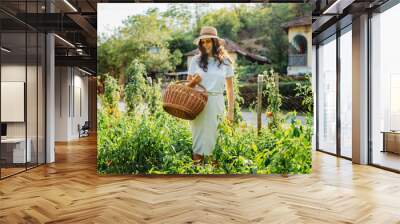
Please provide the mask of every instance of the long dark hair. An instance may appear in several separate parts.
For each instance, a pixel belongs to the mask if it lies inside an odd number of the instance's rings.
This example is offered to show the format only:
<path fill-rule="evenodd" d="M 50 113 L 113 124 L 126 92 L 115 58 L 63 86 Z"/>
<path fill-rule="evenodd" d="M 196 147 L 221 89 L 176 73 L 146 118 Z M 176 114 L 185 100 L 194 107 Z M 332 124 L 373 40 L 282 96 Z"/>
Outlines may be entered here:
<path fill-rule="evenodd" d="M 219 68 L 223 62 L 224 64 L 224 59 L 226 58 L 231 63 L 233 62 L 225 50 L 223 46 L 219 40 L 215 38 L 211 38 L 212 42 L 212 56 L 219 62 L 218 66 Z M 199 42 L 200 59 L 199 62 L 199 67 L 203 69 L 203 71 L 207 72 L 208 68 L 208 55 L 201 39 Z"/>

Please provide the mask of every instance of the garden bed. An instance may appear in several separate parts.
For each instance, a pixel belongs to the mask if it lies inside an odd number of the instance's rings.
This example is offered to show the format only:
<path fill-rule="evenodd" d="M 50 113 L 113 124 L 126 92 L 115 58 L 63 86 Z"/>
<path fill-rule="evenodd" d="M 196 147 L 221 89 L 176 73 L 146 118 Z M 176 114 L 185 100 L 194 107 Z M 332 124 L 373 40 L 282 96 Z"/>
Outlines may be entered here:
<path fill-rule="evenodd" d="M 125 90 L 126 111 L 121 112 L 118 108 L 119 96 L 119 89 L 116 81 L 109 76 L 105 86 L 105 94 L 99 97 L 101 107 L 98 110 L 98 143 L 97 166 L 99 174 L 288 174 L 311 173 L 311 136 L 312 130 L 311 117 L 308 115 L 304 124 L 296 118 L 296 113 L 290 113 L 284 116 L 277 109 L 271 109 L 268 125 L 260 130 L 259 135 L 255 128 L 239 121 L 229 124 L 223 119 L 219 125 L 217 143 L 211 157 L 205 160 L 203 164 L 194 165 L 192 159 L 192 140 L 190 122 L 175 118 L 163 111 L 161 104 L 161 88 L 159 84 L 148 86 L 143 83 L 136 86 L 126 85 Z M 268 100 L 279 95 L 269 96 Z"/>
<path fill-rule="evenodd" d="M 217 161 L 219 165 L 205 164 L 195 166 L 192 161 L 192 142 L 189 122 L 174 118 L 162 111 L 152 115 L 138 113 L 134 115 L 124 114 L 118 117 L 108 115 L 100 110 L 98 117 L 98 172 L 104 174 L 243 174 L 301 173 L 309 173 L 311 169 L 311 152 L 310 129 L 294 118 L 294 114 L 288 115 L 293 117 L 290 123 L 274 130 L 263 128 L 258 136 L 254 127 L 249 127 L 244 123 L 233 125 L 222 122 L 219 127 L 217 144 L 211 159 Z"/>

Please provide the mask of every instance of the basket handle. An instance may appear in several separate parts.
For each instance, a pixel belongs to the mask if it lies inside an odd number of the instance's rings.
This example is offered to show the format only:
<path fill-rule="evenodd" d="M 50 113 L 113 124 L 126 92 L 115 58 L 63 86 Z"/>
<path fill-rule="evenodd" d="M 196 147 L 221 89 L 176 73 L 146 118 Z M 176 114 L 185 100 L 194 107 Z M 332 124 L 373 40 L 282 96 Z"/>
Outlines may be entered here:
<path fill-rule="evenodd" d="M 191 81 L 187 80 L 181 80 L 174 83 L 179 84 L 184 83 L 188 83 Z M 202 85 L 200 83 L 196 84 L 204 90 L 204 92 L 207 92 L 206 88 Z"/>
<path fill-rule="evenodd" d="M 189 83 L 187 85 L 188 87 L 193 88 L 198 84 L 201 82 L 202 78 L 201 79 L 200 75 L 196 74 L 190 81 L 189 79 Z"/>

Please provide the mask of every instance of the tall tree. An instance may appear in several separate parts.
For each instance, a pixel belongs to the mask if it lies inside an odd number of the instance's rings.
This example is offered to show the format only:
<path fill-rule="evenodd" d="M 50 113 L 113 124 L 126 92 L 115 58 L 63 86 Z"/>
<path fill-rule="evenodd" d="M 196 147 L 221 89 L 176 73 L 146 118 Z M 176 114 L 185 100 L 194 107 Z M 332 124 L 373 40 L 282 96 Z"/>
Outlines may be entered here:
<path fill-rule="evenodd" d="M 233 40 L 237 40 L 237 34 L 240 28 L 240 21 L 238 16 L 234 10 L 226 8 L 223 8 L 209 13 L 204 16 L 198 21 L 197 28 L 198 32 L 200 30 L 202 26 L 212 26 L 216 27 L 218 31 L 218 35 L 221 37 L 226 38 Z"/>
<path fill-rule="evenodd" d="M 118 76 L 124 73 L 124 70 L 131 61 L 137 59 L 145 65 L 147 73 L 149 74 L 174 70 L 176 65 L 181 62 L 181 56 L 180 52 L 171 52 L 168 47 L 168 43 L 171 39 L 172 29 L 168 26 L 166 18 L 161 16 L 157 9 L 149 9 L 145 15 L 136 15 L 128 17 L 128 19 L 123 22 L 123 26 L 111 37 L 99 45 L 99 61 L 102 63 L 101 70 L 105 70 L 105 66 L 116 72 L 113 74 Z"/>

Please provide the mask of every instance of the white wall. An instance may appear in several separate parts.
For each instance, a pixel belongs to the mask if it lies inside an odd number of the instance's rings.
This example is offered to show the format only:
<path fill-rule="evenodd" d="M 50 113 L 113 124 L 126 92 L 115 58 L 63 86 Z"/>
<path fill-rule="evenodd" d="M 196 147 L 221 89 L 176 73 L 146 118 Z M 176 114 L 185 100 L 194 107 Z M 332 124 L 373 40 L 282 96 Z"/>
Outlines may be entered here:
<path fill-rule="evenodd" d="M 25 76 L 26 72 L 25 70 L 26 68 L 24 63 L 24 65 L 12 64 L 3 64 L 1 67 L 1 81 L 18 81 L 25 82 Z M 7 122 L 7 137 L 25 137 L 25 122 Z M 0 108 L 3 110 L 7 110 L 7 108 Z"/>
<path fill-rule="evenodd" d="M 26 120 L 19 122 L 5 122 L 7 125 L 7 137 L 12 138 L 23 138 L 27 136 L 31 143 L 30 147 L 32 152 L 32 161 L 35 162 L 38 157 L 40 163 L 44 163 L 44 154 L 45 147 L 44 136 L 45 132 L 44 127 L 45 123 L 44 116 L 44 86 L 42 69 L 41 66 L 36 66 L 14 63 L 4 63 L 1 67 L 2 82 L 22 82 L 26 83 L 26 107 L 23 105 L 19 112 L 24 114 L 26 109 Z M 2 107 L 1 110 L 8 113 L 17 113 L 14 111 L 9 111 L 13 109 L 9 107 Z M 20 90 L 20 94 L 24 94 L 24 90 Z M 2 98 L 7 97 L 7 95 L 2 95 Z M 27 76 L 27 83 L 25 80 Z"/>
<path fill-rule="evenodd" d="M 26 70 L 28 73 L 28 83 L 29 87 L 27 89 L 27 122 L 29 122 L 28 127 L 28 131 L 32 129 L 32 130 L 36 130 L 36 122 L 37 118 L 36 111 L 37 104 L 36 91 L 36 80 L 31 79 L 31 74 L 36 74 L 36 66 L 29 66 L 25 67 L 25 65 L 15 64 L 3 64 L 1 67 L 1 75 L 2 73 L 1 82 L 25 82 Z M 8 137 L 25 137 L 25 122 L 7 122 L 7 133 Z M 2 108 L 2 110 L 6 110 L 9 108 Z M 29 134 L 28 132 L 28 137 L 30 137 Z M 35 134 L 36 137 L 36 131 Z"/>
<path fill-rule="evenodd" d="M 69 97 L 68 95 L 70 82 L 69 71 L 68 67 L 56 67 L 55 70 L 55 141 L 68 141 L 69 124 L 68 126 L 69 108 Z"/>
<path fill-rule="evenodd" d="M 88 119 L 88 78 L 81 72 L 78 69 L 70 67 L 56 67 L 56 77 L 55 106 L 56 132 L 55 141 L 67 141 L 79 138 L 78 128 L 78 124 L 83 125 Z"/>
<path fill-rule="evenodd" d="M 85 121 L 88 121 L 88 78 L 76 74 L 77 71 L 80 73 L 78 74 L 84 74 L 77 70 L 75 70 L 74 81 L 73 86 L 74 84 L 74 93 L 73 91 L 74 96 L 70 96 L 74 99 L 73 105 L 74 103 L 74 107 L 72 109 L 72 114 L 71 125 L 72 129 L 70 134 L 75 138 L 79 138 L 78 128 L 78 124 L 83 125 Z M 79 100 L 81 101 L 79 104 Z"/>

